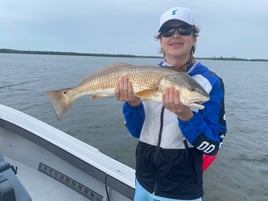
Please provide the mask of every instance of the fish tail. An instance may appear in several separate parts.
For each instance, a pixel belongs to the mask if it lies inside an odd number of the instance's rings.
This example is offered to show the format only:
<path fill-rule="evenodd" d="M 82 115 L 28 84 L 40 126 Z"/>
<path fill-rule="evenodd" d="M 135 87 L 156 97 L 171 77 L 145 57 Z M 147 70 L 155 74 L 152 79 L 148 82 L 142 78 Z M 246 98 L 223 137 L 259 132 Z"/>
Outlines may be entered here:
<path fill-rule="evenodd" d="M 69 92 L 71 88 L 64 88 L 66 89 L 62 89 L 49 91 L 46 92 L 47 95 L 50 99 L 53 105 L 59 119 L 62 119 L 67 110 L 71 107 L 73 102 L 74 102 L 74 98 L 70 92 L 69 94 Z"/>

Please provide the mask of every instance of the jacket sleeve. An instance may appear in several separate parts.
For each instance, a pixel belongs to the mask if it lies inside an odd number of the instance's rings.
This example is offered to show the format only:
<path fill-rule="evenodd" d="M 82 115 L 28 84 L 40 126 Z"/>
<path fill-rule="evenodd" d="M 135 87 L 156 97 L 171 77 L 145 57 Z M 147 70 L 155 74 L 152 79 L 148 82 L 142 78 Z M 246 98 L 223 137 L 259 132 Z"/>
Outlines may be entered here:
<path fill-rule="evenodd" d="M 123 113 L 125 120 L 125 124 L 128 130 L 133 137 L 139 138 L 140 136 L 141 130 L 144 122 L 145 116 L 144 108 L 142 103 L 138 106 L 134 107 L 130 105 L 126 102 L 123 106 Z"/>
<path fill-rule="evenodd" d="M 205 104 L 205 109 L 198 112 L 193 112 L 193 118 L 187 121 L 183 121 L 179 120 L 179 125 L 184 135 L 189 142 L 195 147 L 200 150 L 205 154 L 210 155 L 215 155 L 218 151 L 224 137 L 226 133 L 226 128 L 224 102 L 224 88 L 222 80 L 219 78 L 213 85 L 213 87 L 210 93 L 210 100 Z"/>

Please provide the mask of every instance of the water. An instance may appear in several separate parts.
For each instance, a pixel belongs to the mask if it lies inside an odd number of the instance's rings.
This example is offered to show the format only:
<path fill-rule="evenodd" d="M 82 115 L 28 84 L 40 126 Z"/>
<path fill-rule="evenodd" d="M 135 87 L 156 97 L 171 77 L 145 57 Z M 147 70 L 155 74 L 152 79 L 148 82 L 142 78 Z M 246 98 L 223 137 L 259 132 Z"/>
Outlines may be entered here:
<path fill-rule="evenodd" d="M 96 147 L 101 151 L 110 156 L 132 167 L 135 167 L 135 148 L 138 141 L 130 136 L 124 126 L 121 111 L 122 104 L 113 98 L 92 101 L 86 96 L 77 101 L 67 113 L 63 120 L 59 121 L 56 116 L 52 106 L 44 92 L 48 90 L 75 86 L 84 77 L 89 73 L 103 66 L 116 62 L 126 62 L 132 64 L 145 64 L 156 65 L 160 59 L 128 58 L 64 56 L 32 55 L 0 54 L 0 103 L 20 110 L 52 125 L 87 143 Z M 215 189 L 215 185 L 225 186 L 226 195 L 241 196 L 229 198 L 234 200 L 243 199 L 259 201 L 263 195 L 267 195 L 267 181 L 261 178 L 268 173 L 268 126 L 267 122 L 268 116 L 268 78 L 268 63 L 264 62 L 230 61 L 215 61 L 203 60 L 211 69 L 223 78 L 226 91 L 226 112 L 228 128 L 228 132 L 219 158 L 211 169 L 211 173 L 205 176 L 205 188 L 208 192 L 208 199 L 221 200 L 216 197 L 211 192 L 210 187 Z M 252 198 L 252 192 L 257 193 L 260 197 Z M 230 192 L 226 190 L 226 186 L 230 186 Z M 229 193 L 237 188 L 236 193 Z M 242 174 L 241 178 L 235 174 Z"/>

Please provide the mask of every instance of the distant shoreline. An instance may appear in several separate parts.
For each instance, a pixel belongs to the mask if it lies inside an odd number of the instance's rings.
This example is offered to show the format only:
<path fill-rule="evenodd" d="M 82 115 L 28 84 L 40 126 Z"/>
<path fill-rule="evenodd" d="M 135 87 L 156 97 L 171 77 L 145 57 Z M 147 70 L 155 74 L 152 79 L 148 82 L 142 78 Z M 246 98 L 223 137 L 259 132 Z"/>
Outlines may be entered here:
<path fill-rule="evenodd" d="M 0 53 L 20 54 L 29 54 L 48 55 L 59 55 L 78 56 L 88 56 L 107 57 L 116 57 L 135 58 L 162 58 L 159 56 L 141 56 L 137 55 L 121 54 L 115 54 L 95 53 L 85 53 L 71 52 L 51 51 L 42 51 L 22 50 L 6 49 L 2 48 L 4 49 L 0 49 Z M 231 57 L 203 57 L 197 59 L 206 60 L 216 60 L 243 61 L 259 61 L 268 62 L 268 59 L 250 59 Z"/>

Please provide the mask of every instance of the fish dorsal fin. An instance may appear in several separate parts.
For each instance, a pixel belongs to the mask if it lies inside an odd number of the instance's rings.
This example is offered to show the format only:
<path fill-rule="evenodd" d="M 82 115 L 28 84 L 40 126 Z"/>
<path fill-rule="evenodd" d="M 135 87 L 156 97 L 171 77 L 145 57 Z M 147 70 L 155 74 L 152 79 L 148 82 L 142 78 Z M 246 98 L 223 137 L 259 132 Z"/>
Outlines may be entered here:
<path fill-rule="evenodd" d="M 88 75 L 79 82 L 79 85 L 81 85 L 88 82 L 88 80 L 92 78 L 93 77 L 98 76 L 98 75 L 103 73 L 105 71 L 107 73 L 114 70 L 114 69 L 123 68 L 133 67 L 134 66 L 123 62 L 119 62 L 117 63 L 111 64 L 96 71 L 91 73 L 91 74 Z"/>
<path fill-rule="evenodd" d="M 116 62 L 118 63 L 114 63 L 109 65 L 103 68 L 105 69 L 109 69 L 112 68 L 110 69 L 121 67 L 128 67 L 133 66 L 133 65 L 123 62 Z"/>
<path fill-rule="evenodd" d="M 106 66 L 100 69 L 93 73 L 94 74 L 101 72 L 106 71 L 112 70 L 118 68 L 133 67 L 133 65 L 127 63 L 121 62 L 117 62 L 119 63 L 114 63 Z"/>

